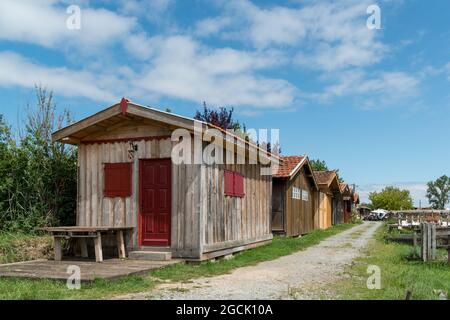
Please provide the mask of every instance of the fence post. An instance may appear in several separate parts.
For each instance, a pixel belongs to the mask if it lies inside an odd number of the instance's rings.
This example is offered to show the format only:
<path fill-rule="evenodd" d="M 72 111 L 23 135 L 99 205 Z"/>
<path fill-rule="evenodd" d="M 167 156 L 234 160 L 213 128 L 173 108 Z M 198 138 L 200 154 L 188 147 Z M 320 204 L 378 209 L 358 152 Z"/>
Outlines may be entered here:
<path fill-rule="evenodd" d="M 421 229 L 421 236 L 422 234 L 421 241 L 421 253 L 422 259 L 425 263 L 427 260 L 427 241 L 428 237 L 427 232 L 427 228 L 424 222 L 422 222 L 420 223 Z"/>
<path fill-rule="evenodd" d="M 431 259 L 434 260 L 436 259 L 437 252 L 437 244 L 436 229 L 436 225 L 434 222 L 431 226 L 431 248 L 432 250 L 431 255 Z"/>

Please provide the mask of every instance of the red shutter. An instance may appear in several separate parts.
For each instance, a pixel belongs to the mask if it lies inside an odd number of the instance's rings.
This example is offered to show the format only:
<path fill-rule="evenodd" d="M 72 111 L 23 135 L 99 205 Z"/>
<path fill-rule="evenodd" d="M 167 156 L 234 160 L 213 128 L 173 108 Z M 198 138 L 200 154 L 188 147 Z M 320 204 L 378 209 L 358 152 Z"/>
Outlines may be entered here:
<path fill-rule="evenodd" d="M 115 163 L 113 164 L 109 163 L 105 165 L 104 179 L 105 177 L 104 196 L 107 197 L 128 197 L 132 195 L 132 163 Z"/>
<path fill-rule="evenodd" d="M 238 197 L 243 197 L 245 196 L 244 185 L 244 178 L 241 174 L 237 173 L 234 173 L 234 195 Z"/>
<path fill-rule="evenodd" d="M 234 196 L 234 185 L 233 172 L 225 170 L 224 173 L 225 194 L 226 195 L 230 196 Z"/>

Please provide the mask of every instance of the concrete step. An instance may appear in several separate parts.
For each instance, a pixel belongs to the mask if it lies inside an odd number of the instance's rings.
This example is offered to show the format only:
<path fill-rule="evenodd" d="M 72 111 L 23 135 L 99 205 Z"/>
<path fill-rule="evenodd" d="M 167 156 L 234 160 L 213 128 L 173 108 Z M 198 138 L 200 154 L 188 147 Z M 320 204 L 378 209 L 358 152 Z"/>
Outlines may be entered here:
<path fill-rule="evenodd" d="M 140 260 L 159 261 L 168 261 L 172 259 L 172 255 L 171 252 L 150 251 L 131 251 L 133 252 L 129 252 L 129 259 L 134 260 Z"/>
<path fill-rule="evenodd" d="M 171 250 L 170 246 L 153 247 L 147 246 L 144 246 L 140 247 L 134 249 L 137 251 L 144 251 L 161 252 L 171 252 Z"/>

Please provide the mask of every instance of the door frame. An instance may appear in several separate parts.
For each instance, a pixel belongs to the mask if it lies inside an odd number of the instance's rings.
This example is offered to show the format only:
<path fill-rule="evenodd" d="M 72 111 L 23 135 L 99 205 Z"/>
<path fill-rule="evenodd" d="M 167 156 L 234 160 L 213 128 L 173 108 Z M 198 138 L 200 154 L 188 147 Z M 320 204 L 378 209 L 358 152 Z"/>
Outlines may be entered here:
<path fill-rule="evenodd" d="M 142 179 L 143 169 L 143 162 L 170 161 L 170 199 L 169 203 L 170 215 L 169 223 L 168 240 L 168 246 L 171 247 L 171 238 L 172 234 L 171 230 L 172 224 L 172 191 L 173 186 L 172 171 L 172 158 L 143 158 L 139 160 L 139 167 L 138 178 L 139 182 L 138 199 L 138 246 L 143 248 L 142 225 L 142 211 L 143 199 L 142 195 L 143 189 L 143 183 Z"/>

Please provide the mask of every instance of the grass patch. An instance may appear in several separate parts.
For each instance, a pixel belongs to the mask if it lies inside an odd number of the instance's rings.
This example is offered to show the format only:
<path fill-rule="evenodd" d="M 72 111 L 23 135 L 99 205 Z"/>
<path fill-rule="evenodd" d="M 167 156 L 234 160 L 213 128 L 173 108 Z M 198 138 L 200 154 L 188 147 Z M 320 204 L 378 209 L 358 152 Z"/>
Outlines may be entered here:
<path fill-rule="evenodd" d="M 69 290 L 64 282 L 49 280 L 2 279 L 0 279 L 0 300 L 54 300 L 63 299 L 67 300 L 82 299 L 99 299 L 111 297 L 117 295 L 131 293 L 135 293 L 152 289 L 157 284 L 154 280 L 147 276 L 129 276 L 125 278 L 113 281 L 99 279 L 89 284 L 82 284 L 81 290 Z"/>
<path fill-rule="evenodd" d="M 0 233 L 0 264 L 11 263 L 15 262 L 33 260 L 50 258 L 53 254 L 53 242 L 50 236 L 27 235 L 19 233 Z"/>
<path fill-rule="evenodd" d="M 384 240 L 387 230 L 387 225 L 377 231 L 376 237 L 364 252 L 364 255 L 356 259 L 354 264 L 347 269 L 346 273 L 350 276 L 332 286 L 332 290 L 336 293 L 337 298 L 344 299 L 383 300 L 392 300 L 405 299 L 407 290 L 412 290 L 412 299 L 425 300 L 439 299 L 439 295 L 444 291 L 448 296 L 450 293 L 450 267 L 446 262 L 446 258 L 447 252 L 443 250 L 439 251 L 439 261 L 424 263 L 419 259 L 417 251 L 411 245 L 388 242 Z M 368 290 L 366 283 L 368 277 L 367 268 L 370 265 L 375 265 L 381 268 L 381 290 Z"/>
<path fill-rule="evenodd" d="M 117 280 L 97 280 L 89 284 L 82 284 L 81 290 L 69 290 L 63 282 L 48 280 L 0 279 L 0 299 L 102 299 L 115 296 L 152 290 L 160 281 L 179 281 L 187 283 L 192 279 L 207 276 L 213 276 L 228 273 L 237 268 L 254 265 L 260 262 L 275 259 L 307 248 L 330 236 L 337 234 L 354 226 L 349 224 L 335 226 L 327 230 L 318 230 L 300 238 L 275 237 L 271 244 L 242 252 L 235 255 L 234 259 L 228 260 L 222 259 L 215 262 L 203 262 L 197 265 L 189 264 L 179 264 L 153 271 L 143 276 L 130 276 Z"/>

